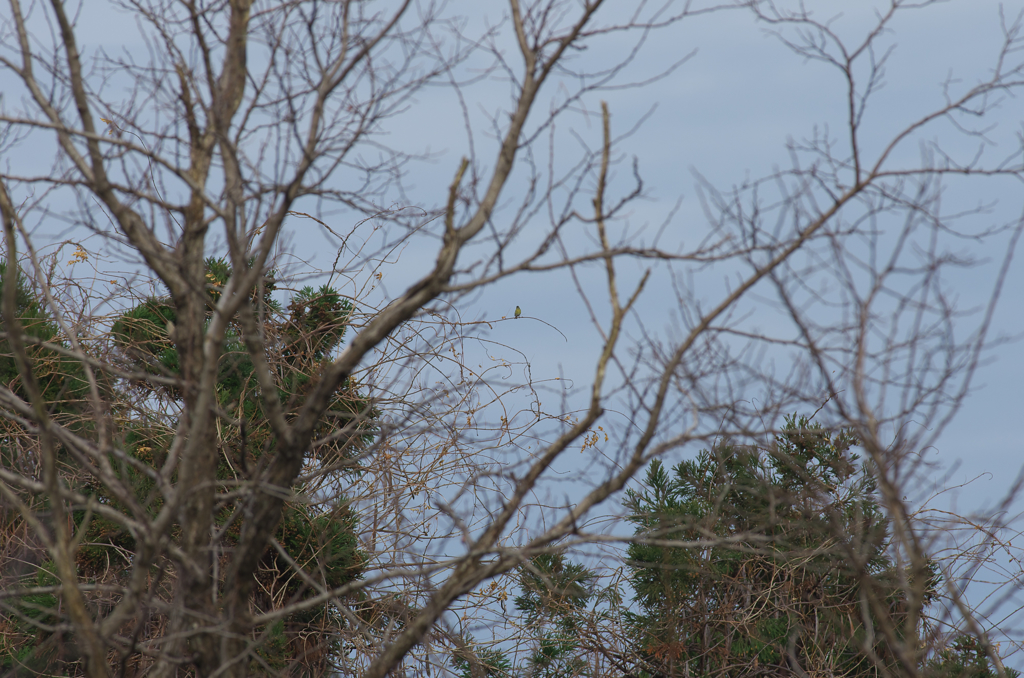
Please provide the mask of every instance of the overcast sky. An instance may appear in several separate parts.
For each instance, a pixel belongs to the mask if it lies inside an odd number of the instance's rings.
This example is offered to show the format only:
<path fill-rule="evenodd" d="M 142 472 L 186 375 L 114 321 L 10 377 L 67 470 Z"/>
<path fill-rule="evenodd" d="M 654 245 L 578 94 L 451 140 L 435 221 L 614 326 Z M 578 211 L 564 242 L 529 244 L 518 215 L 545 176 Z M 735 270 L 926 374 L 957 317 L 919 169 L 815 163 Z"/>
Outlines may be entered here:
<path fill-rule="evenodd" d="M 816 128 L 841 134 L 846 117 L 843 79 L 835 68 L 797 56 L 746 11 L 701 16 L 652 35 L 627 77 L 642 81 L 693 50 L 695 55 L 666 78 L 644 88 L 605 92 L 588 100 L 591 111 L 598 111 L 598 98 L 609 101 L 614 132 L 623 132 L 643 120 L 638 130 L 617 147 L 623 154 L 637 157 L 649 200 L 634 206 L 628 222 L 631 229 L 657 229 L 680 201 L 671 223 L 681 229 L 706 222 L 696 191 L 697 173 L 722 191 L 789 165 L 786 142 L 810 137 Z M 895 132 L 944 103 L 944 83 L 971 84 L 988 77 L 1002 40 L 1000 3 L 986 0 L 966 0 L 941 3 L 900 15 L 880 44 L 893 47 L 884 82 L 864 122 L 868 151 L 876 154 Z M 977 507 L 995 499 L 1012 481 L 1024 461 L 1024 427 L 1020 413 L 1024 399 L 1018 394 L 1024 368 L 1020 342 L 994 348 L 977 374 L 972 395 L 932 452 L 947 469 L 962 462 L 948 483 L 952 485 L 988 472 L 962 492 L 966 506 Z M 537 339 L 545 330 L 523 324 L 514 327 L 510 341 L 543 365 L 558 364 L 568 374 L 587 379 L 595 351 L 580 351 L 580 342 L 595 338 L 582 307 L 552 292 L 550 281 L 523 277 L 507 284 L 481 302 L 481 315 L 510 314 L 516 304 L 570 334 L 570 348 L 560 353 L 558 337 Z M 1011 97 L 1002 102 L 990 120 L 985 144 L 957 135 L 950 125 L 936 125 L 924 135 L 954 153 L 973 154 L 980 146 L 987 160 L 1006 157 L 1017 147 L 1024 111 L 1021 101 Z M 977 218 L 977 227 L 1020 219 L 1024 195 L 1018 182 L 951 184 L 946 196 L 946 209 L 971 208 L 982 202 L 999 201 L 996 209 Z M 415 123 L 394 132 L 414 140 L 426 130 L 447 130 L 451 140 L 431 139 L 431 149 L 447 151 L 436 164 L 438 171 L 413 182 L 426 191 L 442 191 L 464 146 L 461 128 L 447 120 L 441 102 L 425 124 L 418 109 Z M 988 263 L 949 281 L 963 310 L 986 301 L 1008 240 L 1003 236 L 981 246 L 965 242 L 960 250 Z M 834 32 L 853 41 L 872 24 L 874 9 L 888 3 L 836 0 L 805 3 L 823 18 L 833 18 Z M 1024 336 L 1024 265 L 1013 264 L 992 330 L 992 338 Z M 675 297 L 666 289 L 659 306 L 656 288 L 645 301 L 653 326 L 659 312 L 668 320 Z M 578 121 L 576 132 L 596 144 L 600 128 L 596 114 L 590 126 Z M 1008 22 L 1014 20 L 1021 4 L 1009 3 L 1001 8 Z M 906 146 L 909 161 L 917 160 L 918 144 Z M 621 191 L 628 185 L 625 165 L 619 173 Z M 478 107 L 494 103 L 481 94 Z M 532 341 L 544 349 L 529 351 Z"/>
<path fill-rule="evenodd" d="M 691 52 L 690 59 L 654 85 L 601 92 L 583 100 L 592 115 L 571 117 L 572 133 L 595 147 L 600 140 L 599 99 L 609 102 L 615 134 L 640 126 L 617 146 L 620 154 L 637 157 L 647 200 L 634 204 L 625 227 L 643 236 L 667 221 L 680 232 L 706 221 L 696 190 L 697 174 L 722 191 L 789 165 L 786 142 L 810 137 L 816 129 L 842 132 L 846 113 L 842 76 L 832 67 L 798 57 L 746 10 L 696 17 L 650 35 L 639 57 L 618 82 L 645 81 Z M 883 87 L 863 123 L 869 151 L 915 119 L 942 104 L 944 82 L 973 83 L 988 76 L 1001 41 L 1001 11 L 1010 22 L 1022 5 L 991 0 L 955 0 L 900 14 L 880 44 L 893 47 Z M 1019 389 L 1024 365 L 1019 341 L 994 348 L 976 375 L 975 390 L 933 451 L 944 464 L 963 463 L 951 482 L 989 472 L 964 493 L 984 503 L 1006 487 L 1024 460 L 1024 440 Z M 515 278 L 490 291 L 466 312 L 486 319 L 510 314 L 517 303 L 529 314 L 556 324 L 571 339 L 560 346 L 555 335 L 538 339 L 539 328 L 520 323 L 504 337 L 531 358 L 542 373 L 559 370 L 586 383 L 594 358 L 596 335 L 581 304 L 552 292 L 552 279 L 538 276 Z M 407 113 L 394 119 L 387 135 L 391 146 L 434 153 L 434 160 L 412 168 L 406 182 L 412 200 L 437 205 L 468 142 L 451 91 L 440 88 L 420 92 Z M 141 49 L 136 26 L 123 11 L 98 3 L 85 3 L 78 17 L 86 52 L 99 46 L 111 53 Z M 950 188 L 946 204 L 973 207 L 981 201 L 999 200 L 997 210 L 978 219 L 1011 221 L 1020 217 L 1024 193 L 1016 183 L 991 181 Z M 888 3 L 863 0 L 821 0 L 804 3 L 822 19 L 831 18 L 834 32 L 852 41 L 872 24 L 875 9 Z M 981 246 L 965 243 L 963 250 L 991 263 L 953 281 L 963 309 L 984 302 L 991 290 L 993 268 L 1005 251 L 1006 238 L 995 238 Z M 991 334 L 993 338 L 1024 336 L 1024 265 L 1013 265 Z M 991 119 L 983 149 L 987 160 L 1010 153 L 1021 130 L 1024 106 L 1010 96 Z M 507 84 L 487 80 L 467 90 L 467 107 L 475 125 L 507 102 Z M 429 263 L 434 253 L 427 248 L 409 254 L 384 282 L 389 293 L 396 294 L 420 271 L 411 262 Z M 466 12 L 479 24 L 503 17 L 503 3 L 457 0 L 448 4 L 451 14 Z M 333 256 L 312 233 L 292 235 L 296 253 L 327 269 Z M 979 144 L 954 133 L 950 126 L 936 125 L 927 134 L 952 152 L 973 153 Z M 45 170 L 49 161 L 36 144 L 23 144 L 4 162 Z M 609 63 L 634 43 L 629 36 L 574 57 Z M 644 313 L 671 315 L 674 296 L 648 290 Z M 474 139 L 478 152 L 489 153 L 491 140 L 478 128 Z M 572 156 L 575 137 L 563 133 L 558 142 Z M 623 165 L 618 187 L 625 191 L 630 184 Z M 0 81 L 9 103 L 16 89 Z M 470 61 L 466 71 L 486 65 Z"/>

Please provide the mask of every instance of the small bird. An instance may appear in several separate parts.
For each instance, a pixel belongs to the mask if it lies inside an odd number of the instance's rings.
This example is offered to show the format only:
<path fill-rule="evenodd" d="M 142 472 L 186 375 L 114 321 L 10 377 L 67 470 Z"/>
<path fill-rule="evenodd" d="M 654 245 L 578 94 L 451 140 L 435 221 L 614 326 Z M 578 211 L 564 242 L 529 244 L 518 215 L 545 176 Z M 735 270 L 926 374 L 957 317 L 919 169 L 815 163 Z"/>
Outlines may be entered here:
<path fill-rule="evenodd" d="M 520 307 L 517 305 L 515 309 L 514 316 L 517 320 L 520 317 L 522 312 Z"/>

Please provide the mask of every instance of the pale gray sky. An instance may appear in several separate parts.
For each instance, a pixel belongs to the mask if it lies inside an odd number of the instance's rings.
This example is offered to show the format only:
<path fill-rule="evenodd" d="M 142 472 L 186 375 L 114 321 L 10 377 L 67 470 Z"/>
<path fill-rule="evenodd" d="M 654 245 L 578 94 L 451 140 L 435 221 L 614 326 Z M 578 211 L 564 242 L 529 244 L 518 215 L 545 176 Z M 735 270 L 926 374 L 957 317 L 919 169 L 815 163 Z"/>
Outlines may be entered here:
<path fill-rule="evenodd" d="M 609 102 L 615 134 L 643 124 L 617 147 L 620 153 L 637 157 L 648 199 L 633 206 L 628 219 L 629 231 L 647 239 L 671 215 L 668 231 L 683 239 L 698 237 L 707 222 L 696 191 L 697 173 L 721 191 L 789 166 L 786 141 L 804 139 L 825 128 L 841 142 L 846 113 L 842 76 L 832 67 L 798 57 L 745 10 L 696 17 L 650 35 L 639 57 L 617 82 L 643 81 L 692 51 L 694 56 L 666 77 L 649 86 L 598 92 L 583 99 L 591 115 L 572 116 L 557 135 L 558 152 L 575 159 L 579 147 L 568 128 L 593 147 L 599 142 L 599 100 Z M 880 44 L 894 46 L 883 85 L 863 121 L 869 155 L 898 129 L 942 104 L 944 81 L 967 85 L 988 76 L 1001 40 L 1000 13 L 1010 22 L 1022 6 L 990 0 L 953 0 L 906 12 L 897 18 Z M 1024 428 L 1019 414 L 1023 400 L 1017 393 L 1024 369 L 1019 341 L 994 348 L 978 371 L 963 411 L 941 437 L 933 453 L 944 466 L 962 463 L 951 482 L 989 472 L 962 493 L 972 507 L 998 496 L 1024 462 Z M 524 352 L 541 374 L 563 370 L 566 376 L 587 384 L 597 338 L 583 307 L 571 296 L 551 293 L 565 283 L 547 276 L 522 277 L 501 283 L 463 312 L 465 318 L 510 315 L 517 302 L 527 313 L 556 324 L 571 340 L 567 343 L 553 333 L 538 345 L 534 326 L 503 327 L 504 339 Z M 436 160 L 411 167 L 407 182 L 411 199 L 437 205 L 467 144 L 463 119 L 450 90 L 439 88 L 419 92 L 409 112 L 394 119 L 387 138 L 394 147 L 436 153 Z M 987 159 L 1010 154 L 1022 129 L 1024 107 L 1009 95 L 990 119 L 986 143 L 960 136 L 945 122 L 932 126 L 923 136 L 964 157 L 981 147 Z M 101 47 L 109 53 L 134 52 L 143 48 L 135 24 L 124 12 L 99 2 L 86 2 L 77 16 L 86 51 Z M 1013 221 L 1021 216 L 1023 190 L 1011 181 L 952 182 L 946 194 L 947 209 L 998 200 L 996 209 L 977 222 Z M 991 262 L 951 281 L 963 309 L 982 303 L 990 292 L 994 267 L 1005 250 L 1006 238 L 996 237 L 986 244 L 963 243 L 961 251 Z M 862 35 L 882 1 L 816 0 L 804 4 L 822 18 L 831 18 L 835 33 L 849 39 Z M 473 143 L 486 158 L 493 140 L 482 132 L 484 116 L 507 104 L 508 85 L 491 79 L 465 89 L 467 109 L 477 127 Z M 1024 336 L 1024 266 L 1014 263 L 991 332 L 992 338 Z M 434 253 L 428 247 L 409 253 L 383 283 L 393 295 L 417 274 L 416 259 L 425 265 Z M 648 328 L 659 329 L 670 321 L 674 295 L 649 289 L 643 307 Z M 39 144 L 22 144 L 3 162 L 45 173 L 50 161 Z M 503 17 L 503 3 L 450 2 L 450 13 L 468 12 L 474 26 Z M 615 62 L 633 42 L 625 36 L 573 57 L 596 64 Z M 317 239 L 295 234 L 296 253 L 327 268 L 334 254 L 321 252 Z M 7 106 L 21 94 L 12 83 L 0 82 Z M 720 274 L 710 273 L 697 284 L 718 290 Z M 618 169 L 621 191 L 631 186 L 625 164 Z M 901 149 L 911 160 L 920 151 L 916 140 Z M 487 64 L 470 61 L 467 71 Z"/>

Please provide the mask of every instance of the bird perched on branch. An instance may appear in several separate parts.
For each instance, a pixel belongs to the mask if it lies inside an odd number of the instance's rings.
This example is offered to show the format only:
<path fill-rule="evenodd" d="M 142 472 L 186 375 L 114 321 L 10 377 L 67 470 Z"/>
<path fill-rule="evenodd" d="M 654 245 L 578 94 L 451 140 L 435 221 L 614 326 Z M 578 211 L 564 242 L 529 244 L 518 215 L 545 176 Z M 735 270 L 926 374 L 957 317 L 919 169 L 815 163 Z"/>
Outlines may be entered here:
<path fill-rule="evenodd" d="M 521 315 L 521 310 L 519 306 L 517 305 L 515 309 L 514 316 L 517 320 Z"/>

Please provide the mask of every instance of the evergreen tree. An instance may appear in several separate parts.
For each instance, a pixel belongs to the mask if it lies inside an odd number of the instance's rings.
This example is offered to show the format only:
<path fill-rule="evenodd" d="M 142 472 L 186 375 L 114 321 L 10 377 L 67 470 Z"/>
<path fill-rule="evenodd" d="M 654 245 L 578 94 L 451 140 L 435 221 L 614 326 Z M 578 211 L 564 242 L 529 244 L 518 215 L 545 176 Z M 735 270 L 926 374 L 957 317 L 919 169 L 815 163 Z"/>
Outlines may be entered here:
<path fill-rule="evenodd" d="M 24 349 L 31 367 L 31 376 L 47 409 L 47 416 L 78 432 L 88 425 L 88 419 L 81 416 L 89 389 L 81 363 L 68 356 L 69 344 L 52 316 L 40 291 L 31 284 L 19 265 L 15 273 L 15 319 L 21 330 Z M 23 666 L 30 670 L 43 670 L 57 654 L 75 655 L 73 639 L 58 624 L 58 597 L 48 592 L 39 592 L 10 602 L 0 601 L 0 671 L 5 675 L 12 666 Z M 25 522 L 23 513 L 8 500 L 0 503 L 0 562 L 12 564 L 0 580 L 0 591 L 18 582 L 41 589 L 59 584 L 47 550 Z M 2 418 L 0 422 L 0 468 L 21 469 L 38 476 L 39 461 L 36 446 L 23 422 L 12 418 Z M 0 338 L 0 379 L 20 399 L 32 403 L 7 334 Z M 25 511 L 47 511 L 47 501 L 26 493 L 21 497 Z M 0 260 L 0 295 L 6 290 L 8 262 Z M 57 461 L 62 471 L 70 468 L 65 450 L 58 449 Z M 0 327 L 9 328 L 4 311 L 0 306 Z"/>
<path fill-rule="evenodd" d="M 514 599 L 514 608 L 521 616 L 516 619 L 526 631 L 530 646 L 526 651 L 515 656 L 501 648 L 468 648 L 454 655 L 453 663 L 461 678 L 474 678 L 474 663 L 481 678 L 508 678 L 515 675 L 530 678 L 572 678 L 592 675 L 587 659 L 594 646 L 586 641 L 591 629 L 587 623 L 590 607 L 601 594 L 597 589 L 597 574 L 579 563 L 572 562 L 564 552 L 540 554 L 516 569 L 515 577 L 520 592 Z M 476 653 L 472 659 L 466 655 L 469 651 Z"/>
<path fill-rule="evenodd" d="M 634 595 L 632 608 L 615 604 L 621 594 L 615 580 L 609 583 L 562 552 L 538 555 L 515 571 L 520 594 L 513 599 L 518 623 L 530 641 L 525 651 L 497 645 L 454 653 L 454 665 L 461 678 L 575 678 L 613 676 L 620 678 L 844 676 L 850 678 L 910 675 L 898 651 L 921 647 L 909 608 L 907 580 L 913 589 L 914 573 L 898 571 L 887 551 L 889 524 L 880 506 L 870 464 L 860 464 L 850 448 L 857 441 L 850 431 L 830 432 L 802 417 L 791 417 L 770 449 L 721 443 L 670 470 L 657 460 L 650 465 L 643 490 L 627 492 L 626 505 L 638 539 L 629 545 L 627 566 Z M 976 638 L 961 635 L 938 653 L 913 657 L 912 671 L 925 678 L 994 678 L 999 675 Z M 936 601 L 940 579 L 936 565 L 927 563 L 920 587 L 925 605 Z M 864 623 L 866 597 L 883 601 L 883 611 L 870 610 L 870 625 Z M 1020 673 L 1007 668 L 1006 678 L 1017 678 Z M 891 636 L 881 631 L 886 624 L 896 631 Z"/>
<path fill-rule="evenodd" d="M 628 492 L 627 504 L 637 535 L 645 538 L 629 545 L 628 554 L 636 607 L 627 620 L 648 674 L 664 676 L 791 676 L 803 671 L 810 675 L 874 676 L 878 668 L 896 669 L 898 660 L 881 633 L 865 628 L 860 595 L 866 572 L 874 589 L 871 593 L 889 603 L 888 622 L 895 624 L 901 637 L 916 632 L 906 627 L 905 602 L 893 564 L 886 553 L 887 523 L 874 496 L 875 487 L 868 468 L 858 471 L 848 450 L 856 439 L 848 432 L 831 433 L 803 418 L 793 417 L 788 422 L 772 450 L 721 442 L 692 460 L 679 463 L 670 472 L 658 461 L 651 463 L 643 491 Z M 931 568 L 925 588 L 930 599 L 935 590 L 935 571 Z M 680 540 L 693 543 L 691 547 L 661 545 L 656 540 Z"/>
<path fill-rule="evenodd" d="M 16 319 L 23 333 L 25 349 L 32 364 L 32 374 L 39 387 L 43 401 L 47 403 L 50 415 L 67 420 L 81 411 L 88 390 L 81 364 L 60 351 L 69 347 L 47 307 L 41 293 L 30 285 L 19 266 L 15 276 L 15 297 Z M 0 342 L 0 383 L 10 386 L 13 392 L 23 399 L 28 397 L 9 341 L 6 335 Z M 7 284 L 7 262 L 0 259 L 0 294 Z M 6 327 L 4 312 L 0 306 L 0 327 Z"/>
<path fill-rule="evenodd" d="M 978 639 L 968 635 L 959 635 L 934 657 L 927 662 L 925 675 L 931 678 L 996 678 L 999 674 L 993 665 L 990 658 Z M 1016 678 L 1021 675 L 1019 671 L 1004 667 L 1006 678 Z"/>
<path fill-rule="evenodd" d="M 87 477 L 65 478 L 94 500 L 130 514 L 141 507 L 151 517 L 164 505 L 154 474 L 165 468 L 181 396 L 174 328 L 176 312 L 168 297 L 143 299 L 117 316 L 105 346 L 97 347 L 138 378 L 113 381 L 106 398 L 112 413 L 114 450 L 108 458 L 123 488 L 131 488 L 127 501 Z M 274 536 L 281 549 L 265 552 L 251 604 L 256 613 L 268 612 L 326 589 L 335 589 L 361 576 L 365 557 L 359 550 L 355 531 L 357 519 L 342 498 L 326 506 L 319 503 L 315 486 L 296 487 L 298 500 L 288 504 Z M 319 364 L 340 348 L 354 306 L 331 287 L 300 289 L 283 310 L 273 297 L 277 285 L 272 272 L 249 297 L 263 322 L 259 329 L 268 348 L 266 359 L 282 385 L 277 395 L 287 414 L 296 412 L 317 376 Z M 231 498 L 230 488 L 248 480 L 275 443 L 263 406 L 263 400 L 242 329 L 237 323 L 230 330 L 217 375 L 217 403 L 224 417 L 238 419 L 238 425 L 224 427 L 215 447 L 219 453 L 218 478 L 226 494 L 216 516 L 223 550 L 228 552 L 239 535 L 238 507 Z M 299 665 L 305 675 L 324 675 L 343 648 L 340 633 L 346 623 L 331 605 L 318 605 L 256 630 L 250 675 L 265 675 Z M 0 622 L 18 642 L 0 646 L 0 666 L 5 670 L 50 671 L 76 675 L 79 669 L 71 640 L 54 631 L 59 601 L 52 593 L 21 598 L 17 606 L 8 608 Z M 360 451 L 374 439 L 377 412 L 350 382 L 337 390 L 319 433 L 320 442 L 306 460 L 313 469 L 338 468 L 335 478 L 358 472 Z M 83 535 L 76 560 L 82 580 L 98 585 L 124 586 L 132 574 L 135 539 L 124 527 L 83 506 L 73 509 L 76 530 Z M 47 401 L 58 412 L 78 407 L 85 387 L 81 363 L 35 343 L 31 356 Z M 66 348 L 35 295 L 19 282 L 19 312 L 27 336 Z M 143 611 L 122 630 L 138 642 L 160 634 L 166 619 L 158 610 Z M 37 549 L 21 578 L 21 585 L 50 586 L 58 584 L 42 550 Z M 210 259 L 206 261 L 207 293 L 212 308 L 232 271 L 224 260 Z M 10 382 L 17 379 L 16 366 L 5 343 L 0 348 L 0 370 Z M 126 676 L 145 672 L 145 657 L 130 652 L 123 664 Z M 153 571 L 152 583 L 170 597 L 173 573 Z M 5 514 L 5 535 L 22 529 L 17 516 Z M 113 608 L 118 598 L 98 596 L 92 602 L 99 610 Z M 180 537 L 180 527 L 174 525 L 172 538 Z"/>
<path fill-rule="evenodd" d="M 529 565 L 520 567 L 517 573 L 521 594 L 514 599 L 515 608 L 524 614 L 527 626 L 534 634 L 534 645 L 525 673 L 532 678 L 565 678 L 588 675 L 583 657 L 585 653 L 581 646 L 581 639 L 586 630 L 582 622 L 588 606 L 595 596 L 596 574 L 582 565 L 569 561 L 563 553 L 541 554 L 533 559 Z"/>

